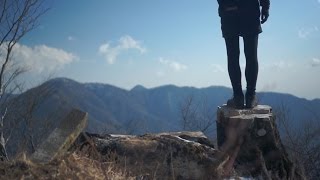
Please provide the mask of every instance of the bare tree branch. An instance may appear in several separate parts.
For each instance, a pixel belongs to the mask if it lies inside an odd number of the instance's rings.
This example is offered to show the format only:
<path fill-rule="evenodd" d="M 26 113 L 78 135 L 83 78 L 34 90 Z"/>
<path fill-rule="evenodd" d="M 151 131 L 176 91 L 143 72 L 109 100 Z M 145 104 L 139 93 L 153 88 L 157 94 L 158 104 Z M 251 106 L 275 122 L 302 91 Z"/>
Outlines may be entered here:
<path fill-rule="evenodd" d="M 5 109 L 5 111 L 2 115 L 0 131 L 0 156 L 4 156 L 3 160 L 8 160 L 5 146 L 9 138 L 5 139 L 4 136 L 4 122 L 6 117 L 7 109 L 9 104 L 4 103 L 8 100 L 8 92 L 12 93 L 21 88 L 21 84 L 16 82 L 17 78 L 25 72 L 24 68 L 18 66 L 14 66 L 14 60 L 12 56 L 15 45 L 30 31 L 34 29 L 37 25 L 39 17 L 43 15 L 48 9 L 43 9 L 45 0 L 0 0 L 0 105 L 0 109 Z M 30 111 L 36 110 L 36 105 L 39 101 L 34 101 L 30 107 L 28 107 Z M 28 135 L 32 138 L 32 134 Z"/>
<path fill-rule="evenodd" d="M 211 127 L 212 127 L 215 121 L 214 120 L 215 113 L 213 112 L 213 108 L 209 107 L 207 99 L 205 96 L 201 99 L 196 101 L 193 95 L 191 95 L 186 97 L 184 101 L 181 103 L 180 108 L 181 118 L 184 131 L 185 130 L 196 130 L 200 131 L 205 132 Z"/>
<path fill-rule="evenodd" d="M 289 118 L 290 111 L 284 103 L 283 102 L 281 106 L 277 109 L 276 108 L 277 121 L 283 129 L 284 137 L 285 146 L 289 151 L 292 157 L 297 160 L 299 164 L 303 165 L 307 176 L 311 179 L 317 179 L 320 175 L 320 128 L 318 116 L 314 114 L 314 118 L 305 119 L 300 121 L 299 127 L 298 129 L 294 129 L 290 122 L 290 116 Z"/>

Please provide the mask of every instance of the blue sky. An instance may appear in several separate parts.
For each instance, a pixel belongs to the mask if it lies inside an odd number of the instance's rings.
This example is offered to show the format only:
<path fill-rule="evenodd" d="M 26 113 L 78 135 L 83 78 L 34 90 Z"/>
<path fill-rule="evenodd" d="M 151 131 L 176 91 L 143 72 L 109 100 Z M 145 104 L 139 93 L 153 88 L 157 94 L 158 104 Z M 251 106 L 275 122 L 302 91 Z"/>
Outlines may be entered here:
<path fill-rule="evenodd" d="M 207 87 L 213 85 L 220 85 L 230 87 L 230 83 L 227 71 L 225 45 L 221 33 L 216 0 L 96 0 L 92 1 L 84 0 L 52 0 L 46 4 L 52 8 L 40 19 L 39 27 L 25 36 L 16 48 L 16 56 L 25 61 L 31 68 L 32 77 L 43 77 L 49 74 L 56 76 L 71 78 L 81 82 L 97 82 L 106 83 L 128 89 L 140 84 L 146 87 L 154 87 L 167 84 L 173 84 L 181 86 Z M 289 93 L 301 97 L 311 99 L 320 97 L 320 45 L 320 0 L 271 0 L 270 18 L 263 26 L 263 32 L 260 36 L 259 47 L 259 73 L 257 90 Z M 243 54 L 241 60 L 241 65 L 244 71 L 245 61 Z M 243 83 L 245 88 L 245 81 L 243 77 Z"/>

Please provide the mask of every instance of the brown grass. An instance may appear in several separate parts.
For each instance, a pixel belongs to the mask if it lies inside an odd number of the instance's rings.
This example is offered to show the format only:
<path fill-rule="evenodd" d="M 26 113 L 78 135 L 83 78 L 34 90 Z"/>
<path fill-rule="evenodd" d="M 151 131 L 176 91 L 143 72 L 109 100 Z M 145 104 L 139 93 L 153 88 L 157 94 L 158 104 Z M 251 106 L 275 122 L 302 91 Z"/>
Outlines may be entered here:
<path fill-rule="evenodd" d="M 132 179 L 136 179 L 135 177 L 131 177 L 125 172 L 127 171 L 115 168 L 114 163 L 112 162 L 100 162 L 96 160 L 93 160 L 75 153 L 71 153 L 62 158 L 53 161 L 48 164 L 35 164 L 27 159 L 24 155 L 16 160 L 8 162 L 0 162 L 0 179 L 60 179 L 95 179 L 99 180 L 108 179 L 117 180 Z"/>

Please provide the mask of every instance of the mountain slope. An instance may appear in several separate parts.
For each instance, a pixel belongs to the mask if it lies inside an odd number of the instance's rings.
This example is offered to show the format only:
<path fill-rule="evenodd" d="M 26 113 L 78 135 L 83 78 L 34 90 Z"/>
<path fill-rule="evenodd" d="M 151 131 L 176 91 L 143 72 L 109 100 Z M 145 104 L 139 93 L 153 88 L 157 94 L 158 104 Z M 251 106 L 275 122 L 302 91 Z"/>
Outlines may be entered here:
<path fill-rule="evenodd" d="M 217 107 L 225 103 L 232 94 L 231 88 L 215 86 L 205 88 L 183 87 L 178 87 L 173 85 L 169 85 L 148 89 L 139 85 L 130 90 L 125 90 L 108 84 L 90 83 L 80 83 L 70 79 L 62 78 L 57 78 L 48 81 L 43 84 L 15 97 L 13 101 L 17 102 L 25 100 L 32 99 L 32 95 L 37 97 L 43 89 L 50 89 L 50 93 L 41 102 L 38 107 L 33 113 L 31 127 L 32 134 L 38 139 L 35 143 L 40 142 L 59 122 L 73 107 L 89 113 L 89 123 L 86 131 L 97 133 L 125 133 L 132 134 L 155 133 L 165 131 L 179 131 L 183 129 L 181 110 L 187 101 L 191 99 L 193 104 L 192 108 L 197 109 L 196 115 L 201 119 L 203 114 L 209 112 L 208 117 L 213 124 L 206 133 L 209 138 L 215 137 L 215 114 Z M 276 114 L 280 111 L 286 111 L 290 123 L 293 127 L 300 128 L 300 125 L 303 121 L 312 119 L 318 121 L 320 116 L 320 99 L 310 101 L 287 94 L 265 92 L 257 94 L 260 100 L 260 104 L 267 104 L 271 106 Z M 23 136 L 21 128 L 28 129 L 26 123 L 18 124 L 15 129 L 17 133 L 13 132 L 14 136 L 19 137 Z M 20 142 L 12 141 L 12 144 L 9 143 L 9 148 L 14 149 Z M 188 130 L 199 130 L 199 128 L 192 123 Z M 22 106 L 23 109 L 29 106 Z"/>
<path fill-rule="evenodd" d="M 50 95 L 50 100 L 42 109 L 43 113 L 47 111 L 49 106 L 60 106 L 63 104 L 62 108 L 67 109 L 73 107 L 78 108 L 89 113 L 89 130 L 94 132 L 96 131 L 100 132 L 103 130 L 114 132 L 125 132 L 138 133 L 168 131 L 181 130 L 182 126 L 181 119 L 181 107 L 188 98 L 192 97 L 195 104 L 205 103 L 206 107 L 215 113 L 217 106 L 222 105 L 231 95 L 232 91 L 228 88 L 216 86 L 212 86 L 207 88 L 181 87 L 170 85 L 149 89 L 139 85 L 128 91 L 108 84 L 90 83 L 79 83 L 70 79 L 58 78 L 47 82 L 44 84 L 55 88 L 54 93 Z M 290 112 L 290 119 L 293 124 L 299 124 L 300 120 L 320 117 L 320 100 L 315 100 L 311 101 L 287 94 L 265 92 L 257 94 L 261 104 L 267 104 L 273 107 L 275 112 L 284 108 Z"/>

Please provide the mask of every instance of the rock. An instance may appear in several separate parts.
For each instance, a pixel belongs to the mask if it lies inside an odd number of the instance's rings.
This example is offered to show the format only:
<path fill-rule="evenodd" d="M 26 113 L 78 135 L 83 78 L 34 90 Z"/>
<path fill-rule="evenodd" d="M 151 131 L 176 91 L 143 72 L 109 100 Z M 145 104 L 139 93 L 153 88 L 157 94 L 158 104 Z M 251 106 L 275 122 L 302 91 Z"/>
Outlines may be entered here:
<path fill-rule="evenodd" d="M 124 176 L 139 179 L 219 179 L 238 177 L 250 177 L 254 179 L 305 179 L 302 172 L 293 162 L 289 157 L 281 141 L 275 122 L 275 117 L 270 106 L 264 106 L 260 105 L 252 109 L 237 110 L 224 106 L 219 107 L 217 113 L 217 137 L 219 149 L 215 149 L 214 146 L 202 132 L 176 132 L 153 134 L 147 134 L 139 136 L 129 135 L 119 135 L 111 134 L 101 135 L 82 132 L 86 125 L 87 121 L 87 114 L 77 110 L 73 110 L 50 135 L 41 145 L 32 156 L 31 161 L 41 163 L 47 163 L 67 150 L 77 157 L 84 159 L 90 159 L 90 162 L 97 162 L 92 168 L 96 168 L 102 171 L 106 178 L 109 172 L 123 172 Z"/>
<path fill-rule="evenodd" d="M 216 170 L 220 163 L 216 157 L 219 152 L 214 147 L 204 134 L 200 132 L 176 132 L 172 133 L 148 134 L 142 136 L 120 135 L 107 135 L 103 136 L 86 133 L 82 133 L 76 142 L 74 147 L 80 153 L 103 162 L 108 162 L 112 161 L 117 168 L 125 168 L 126 172 L 132 176 L 149 179 L 216 179 L 218 174 Z"/>
<path fill-rule="evenodd" d="M 217 137 L 219 150 L 225 155 L 229 156 L 229 160 L 224 164 L 223 168 L 225 176 L 230 176 L 233 169 L 241 176 L 258 178 L 269 179 L 304 179 L 302 171 L 294 166 L 293 161 L 289 159 L 288 155 L 281 141 L 275 121 L 275 117 L 270 106 L 260 105 L 252 109 L 247 109 L 239 110 L 228 107 L 225 105 L 217 108 Z"/>
<path fill-rule="evenodd" d="M 31 161 L 38 163 L 47 163 L 58 156 L 63 154 L 67 151 L 87 125 L 87 113 L 74 109 L 67 115 L 65 119 L 62 120 L 58 127 L 53 130 L 53 131 L 48 137 L 36 150 L 31 156 Z"/>

